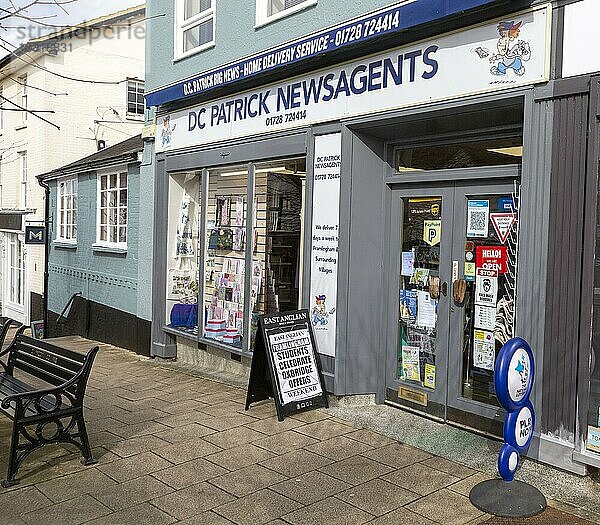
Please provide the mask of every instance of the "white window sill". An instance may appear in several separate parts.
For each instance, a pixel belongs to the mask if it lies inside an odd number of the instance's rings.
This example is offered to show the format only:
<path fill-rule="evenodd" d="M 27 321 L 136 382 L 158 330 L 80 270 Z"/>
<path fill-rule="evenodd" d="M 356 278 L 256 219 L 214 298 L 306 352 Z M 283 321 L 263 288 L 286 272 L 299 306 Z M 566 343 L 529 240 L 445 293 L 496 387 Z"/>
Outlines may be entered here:
<path fill-rule="evenodd" d="M 175 63 L 189 57 L 206 50 L 214 48 L 217 42 L 213 41 L 193 49 L 173 58 L 172 62 Z"/>
<path fill-rule="evenodd" d="M 56 248 L 67 249 L 77 249 L 77 241 L 56 239 L 52 242 L 52 246 Z"/>
<path fill-rule="evenodd" d="M 278 13 L 269 17 L 265 17 L 259 21 L 258 19 L 256 22 L 254 28 L 256 30 L 291 15 L 302 11 L 317 5 L 318 0 L 311 0 Z"/>
<path fill-rule="evenodd" d="M 92 250 L 97 252 L 101 252 L 119 254 L 127 254 L 127 245 L 106 244 L 102 243 L 94 243 L 92 246 Z"/>
<path fill-rule="evenodd" d="M 126 116 L 126 120 L 138 122 L 144 122 L 145 118 L 146 117 L 142 114 L 127 113 Z"/>

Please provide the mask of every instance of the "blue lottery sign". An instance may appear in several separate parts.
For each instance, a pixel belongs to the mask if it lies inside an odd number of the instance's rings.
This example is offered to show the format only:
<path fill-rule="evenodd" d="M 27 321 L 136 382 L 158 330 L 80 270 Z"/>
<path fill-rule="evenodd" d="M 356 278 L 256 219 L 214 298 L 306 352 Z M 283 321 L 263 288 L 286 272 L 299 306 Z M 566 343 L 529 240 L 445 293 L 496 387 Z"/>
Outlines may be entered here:
<path fill-rule="evenodd" d="M 528 343 L 524 339 L 516 337 L 510 340 L 502 347 L 498 356 L 495 368 L 495 381 L 497 397 L 500 403 L 507 411 L 504 424 L 504 444 L 498 457 L 498 469 L 500 474 L 505 481 L 512 481 L 518 466 L 519 456 L 526 451 L 530 444 L 533 436 L 535 420 L 534 408 L 529 400 L 533 385 L 535 370 L 533 353 Z"/>

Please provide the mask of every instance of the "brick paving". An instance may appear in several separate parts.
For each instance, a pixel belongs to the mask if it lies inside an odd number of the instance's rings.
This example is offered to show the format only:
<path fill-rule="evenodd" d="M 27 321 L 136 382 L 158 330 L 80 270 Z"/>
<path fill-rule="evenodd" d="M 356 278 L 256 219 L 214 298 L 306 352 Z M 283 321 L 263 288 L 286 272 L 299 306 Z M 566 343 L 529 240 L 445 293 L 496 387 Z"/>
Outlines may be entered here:
<path fill-rule="evenodd" d="M 486 475 L 330 416 L 326 411 L 311 411 L 277 422 L 273 403 L 264 403 L 244 412 L 245 390 L 152 363 L 123 350 L 103 344 L 93 370 L 86 400 L 86 419 L 91 442 L 98 464 L 87 468 L 80 465 L 77 452 L 58 446 L 45 447 L 28 458 L 20 471 L 21 485 L 0 492 L 1 525 L 61 525 L 87 523 L 95 525 L 145 524 L 260 525 L 342 525 L 370 523 L 377 525 L 439 524 L 452 525 L 483 523 L 491 518 L 471 506 L 467 493 Z M 4 478 L 11 426 L 7 418 L 0 418 L 0 467 Z M 78 338 L 63 338 L 57 342 L 77 350 L 86 351 L 92 343 Z"/>

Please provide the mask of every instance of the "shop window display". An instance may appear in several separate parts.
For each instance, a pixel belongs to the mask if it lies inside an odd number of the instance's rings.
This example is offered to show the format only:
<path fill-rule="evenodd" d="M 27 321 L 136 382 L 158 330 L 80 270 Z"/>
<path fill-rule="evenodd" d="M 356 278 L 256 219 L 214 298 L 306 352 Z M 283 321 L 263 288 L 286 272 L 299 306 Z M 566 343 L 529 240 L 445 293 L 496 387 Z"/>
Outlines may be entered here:
<path fill-rule="evenodd" d="M 205 271 L 204 280 L 204 304 L 205 316 L 204 337 L 243 349 L 244 327 L 244 294 L 246 278 L 245 258 L 246 236 L 248 172 L 246 166 L 223 169 L 210 170 L 209 174 L 205 229 L 206 235 L 206 250 L 204 264 Z"/>
<path fill-rule="evenodd" d="M 270 163 L 257 164 L 255 174 L 255 186 L 256 190 L 253 258 L 256 262 L 253 269 L 252 286 L 253 295 L 259 283 L 264 282 L 264 287 L 251 306 L 253 335 L 257 326 L 257 315 L 299 309 L 302 280 L 302 260 L 304 224 L 305 168 L 305 159 L 297 159 Z"/>
<path fill-rule="evenodd" d="M 198 328 L 199 242 L 201 203 L 200 195 L 201 177 L 199 173 L 182 173 L 171 176 L 169 188 L 170 201 L 172 204 L 169 208 L 167 246 L 168 260 L 167 273 L 167 326 L 187 333 L 198 334 Z"/>
<path fill-rule="evenodd" d="M 255 164 L 253 179 L 248 176 L 248 165 L 212 169 L 172 175 L 169 188 L 167 309 L 165 322 L 169 328 L 245 352 L 252 349 L 259 315 L 300 308 L 302 282 L 302 261 L 304 226 L 305 162 L 305 158 Z M 248 188 L 252 179 L 254 183 L 253 202 L 248 206 Z M 204 292 L 199 308 L 198 291 Z M 202 176 L 207 177 L 203 185 Z"/>
<path fill-rule="evenodd" d="M 600 259 L 600 198 L 599 200 L 596 213 L 596 269 L 594 277 L 593 312 L 592 339 L 592 353 L 590 361 L 590 381 L 586 450 L 600 454 L 600 342 L 600 272 L 598 269 L 598 262 Z"/>

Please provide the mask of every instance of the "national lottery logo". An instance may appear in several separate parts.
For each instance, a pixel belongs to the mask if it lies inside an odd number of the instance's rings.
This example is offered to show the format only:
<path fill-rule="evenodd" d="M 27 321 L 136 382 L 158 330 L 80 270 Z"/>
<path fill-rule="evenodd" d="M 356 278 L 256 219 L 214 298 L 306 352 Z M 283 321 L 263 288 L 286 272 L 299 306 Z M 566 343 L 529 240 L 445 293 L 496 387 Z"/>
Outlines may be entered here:
<path fill-rule="evenodd" d="M 522 354 L 518 361 L 517 366 L 516 364 L 515 370 L 519 375 L 521 379 L 521 385 L 523 390 L 527 389 L 529 382 L 529 372 L 528 359 L 526 355 Z"/>

